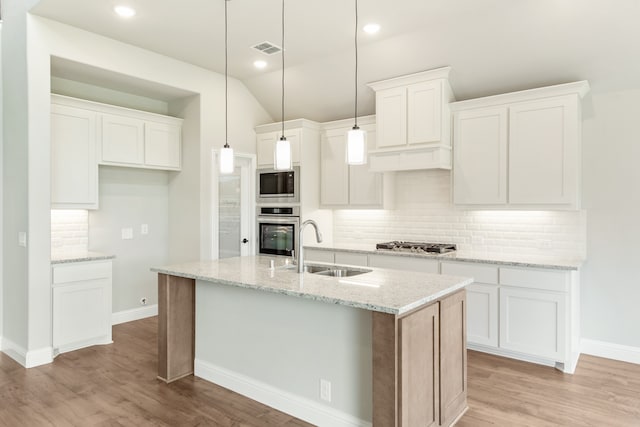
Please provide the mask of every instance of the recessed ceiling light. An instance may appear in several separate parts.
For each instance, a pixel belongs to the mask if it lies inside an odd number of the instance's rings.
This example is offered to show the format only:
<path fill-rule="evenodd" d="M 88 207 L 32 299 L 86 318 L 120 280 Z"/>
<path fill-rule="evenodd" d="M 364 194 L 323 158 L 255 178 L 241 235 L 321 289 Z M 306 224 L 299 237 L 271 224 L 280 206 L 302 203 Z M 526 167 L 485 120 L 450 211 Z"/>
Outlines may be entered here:
<path fill-rule="evenodd" d="M 373 34 L 377 33 L 380 29 L 381 28 L 379 24 L 374 23 L 370 23 L 366 25 L 363 28 L 364 31 L 369 34 Z"/>
<path fill-rule="evenodd" d="M 258 60 L 253 63 L 253 64 L 256 68 L 261 69 L 265 68 L 267 66 L 267 62 L 262 60 Z"/>
<path fill-rule="evenodd" d="M 126 6 L 121 5 L 119 6 L 114 7 L 114 11 L 121 17 L 124 18 L 130 18 L 136 15 L 136 11 L 133 8 Z"/>

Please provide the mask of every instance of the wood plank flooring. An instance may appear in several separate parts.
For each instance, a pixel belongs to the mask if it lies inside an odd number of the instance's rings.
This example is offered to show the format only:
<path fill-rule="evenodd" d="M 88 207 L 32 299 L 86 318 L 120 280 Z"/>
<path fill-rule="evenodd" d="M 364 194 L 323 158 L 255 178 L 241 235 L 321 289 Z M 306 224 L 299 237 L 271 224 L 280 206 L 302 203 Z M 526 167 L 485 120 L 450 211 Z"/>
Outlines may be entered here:
<path fill-rule="evenodd" d="M 156 379 L 157 369 L 156 341 L 157 329 L 156 317 L 115 326 L 113 330 L 114 345 L 92 347 L 61 355 L 52 364 L 27 370 L 0 352 L 0 426 L 222 426 L 226 427 L 263 426 L 310 426 L 301 421 L 198 378 L 188 377 L 167 385 Z M 575 375 L 566 375 L 554 369 L 470 351 L 468 355 L 468 390 L 469 410 L 458 423 L 458 427 L 515 426 L 592 426 L 640 427 L 640 366 L 582 355 Z"/>

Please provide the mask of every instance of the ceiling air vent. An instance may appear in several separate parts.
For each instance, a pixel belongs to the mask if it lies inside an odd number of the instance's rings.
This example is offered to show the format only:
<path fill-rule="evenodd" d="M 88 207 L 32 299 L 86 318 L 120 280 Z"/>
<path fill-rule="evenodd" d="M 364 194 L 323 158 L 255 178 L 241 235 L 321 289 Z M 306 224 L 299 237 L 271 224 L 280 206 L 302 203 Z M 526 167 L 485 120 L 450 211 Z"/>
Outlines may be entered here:
<path fill-rule="evenodd" d="M 270 42 L 266 41 L 263 42 L 258 44 L 252 47 L 252 48 L 257 50 L 266 55 L 272 55 L 276 53 L 281 52 L 282 48 Z"/>

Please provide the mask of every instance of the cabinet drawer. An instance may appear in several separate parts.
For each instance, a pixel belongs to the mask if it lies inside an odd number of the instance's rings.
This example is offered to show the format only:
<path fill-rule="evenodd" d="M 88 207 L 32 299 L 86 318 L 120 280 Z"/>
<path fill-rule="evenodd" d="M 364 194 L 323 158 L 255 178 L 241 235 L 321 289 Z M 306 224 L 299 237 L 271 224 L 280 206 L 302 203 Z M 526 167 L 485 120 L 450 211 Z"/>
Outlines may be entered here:
<path fill-rule="evenodd" d="M 304 251 L 304 261 L 312 261 L 319 262 L 334 263 L 334 252 L 330 251 L 322 250 L 311 249 L 305 248 Z"/>
<path fill-rule="evenodd" d="M 568 291 L 569 279 L 568 273 L 564 271 L 553 271 L 528 269 L 500 268 L 500 284 L 514 286 L 554 291 L 563 292 Z"/>
<path fill-rule="evenodd" d="M 343 264 L 361 266 L 368 266 L 368 255 L 360 253 L 340 252 L 335 252 L 335 264 Z"/>
<path fill-rule="evenodd" d="M 110 260 L 105 262 L 74 263 L 66 265 L 62 265 L 53 267 L 53 285 L 58 284 L 106 278 L 111 277 L 112 271 L 112 264 Z"/>
<path fill-rule="evenodd" d="M 381 255 L 373 254 L 369 256 L 369 267 L 384 268 L 411 271 L 423 272 L 437 274 L 439 273 L 439 262 L 435 260 L 406 256 Z"/>
<path fill-rule="evenodd" d="M 457 263 L 445 262 L 441 262 L 441 273 L 445 275 L 453 275 L 458 276 L 473 277 L 475 282 L 479 283 L 498 284 L 498 267 L 496 266 Z"/>

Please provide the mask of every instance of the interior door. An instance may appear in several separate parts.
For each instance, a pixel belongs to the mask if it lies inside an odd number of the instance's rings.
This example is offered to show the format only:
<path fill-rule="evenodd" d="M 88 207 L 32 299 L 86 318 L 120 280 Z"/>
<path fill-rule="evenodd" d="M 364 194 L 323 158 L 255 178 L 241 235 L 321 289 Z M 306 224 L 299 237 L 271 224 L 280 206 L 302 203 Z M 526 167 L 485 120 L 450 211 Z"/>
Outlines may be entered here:
<path fill-rule="evenodd" d="M 228 175 L 218 175 L 218 259 L 240 256 L 245 256 L 255 253 L 254 244 L 253 209 L 254 191 L 253 178 L 255 173 L 251 157 L 235 155 L 235 169 L 233 173 Z"/>

